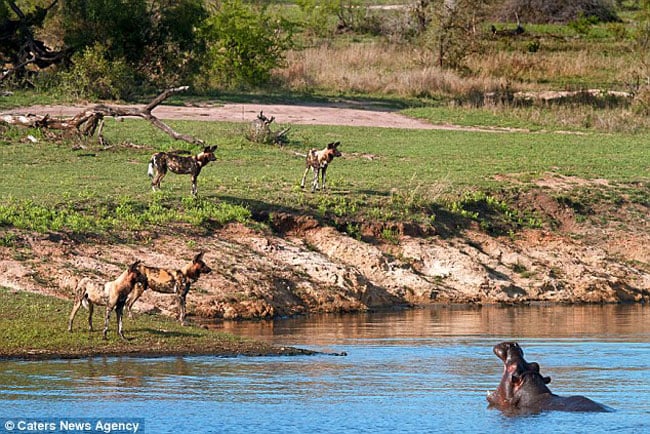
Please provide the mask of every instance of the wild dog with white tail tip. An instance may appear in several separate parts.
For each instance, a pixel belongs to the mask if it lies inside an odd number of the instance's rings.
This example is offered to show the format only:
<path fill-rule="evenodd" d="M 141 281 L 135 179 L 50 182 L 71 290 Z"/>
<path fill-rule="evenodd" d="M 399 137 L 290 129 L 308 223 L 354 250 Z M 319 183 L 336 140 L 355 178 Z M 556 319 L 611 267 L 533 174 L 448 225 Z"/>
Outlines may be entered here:
<path fill-rule="evenodd" d="M 199 154 L 192 156 L 185 156 L 179 155 L 179 152 L 160 152 L 153 155 L 150 160 L 148 168 L 148 174 L 151 179 L 152 190 L 160 189 L 160 183 L 165 176 L 168 170 L 177 174 L 190 174 L 192 185 L 192 195 L 197 196 L 197 180 L 202 168 L 212 161 L 216 161 L 215 153 L 217 145 L 205 147 Z"/>
<path fill-rule="evenodd" d="M 306 157 L 306 168 L 301 181 L 301 188 L 304 188 L 306 178 L 309 171 L 313 170 L 313 178 L 311 191 L 313 192 L 318 188 L 319 180 L 319 172 L 321 176 L 321 191 L 325 189 L 326 177 L 326 173 L 328 166 L 334 158 L 342 156 L 342 155 L 338 148 L 340 141 L 329 143 L 323 150 L 311 149 Z"/>
<path fill-rule="evenodd" d="M 137 269 L 141 262 L 139 260 L 130 265 L 116 280 L 105 283 L 101 283 L 94 281 L 89 278 L 82 278 L 78 283 L 76 287 L 75 301 L 69 318 L 68 327 L 68 331 L 72 332 L 73 321 L 77 312 L 82 305 L 88 309 L 89 313 L 88 319 L 89 331 L 93 330 L 92 322 L 93 308 L 95 304 L 98 305 L 106 306 L 106 310 L 103 334 L 103 338 L 106 340 L 111 310 L 115 309 L 118 323 L 118 333 L 121 338 L 126 340 L 123 333 L 122 319 L 123 309 L 129 295 L 133 290 L 136 285 L 143 288 L 148 286 L 147 277 Z"/>
<path fill-rule="evenodd" d="M 204 252 L 200 252 L 187 264 L 180 270 L 150 267 L 140 263 L 137 269 L 147 277 L 148 287 L 156 292 L 170 294 L 175 294 L 179 310 L 179 319 L 182 324 L 185 322 L 186 308 L 186 297 L 189 291 L 191 283 L 196 282 L 201 275 L 210 273 L 212 270 L 203 260 L 203 256 Z M 139 286 L 129 295 L 126 305 L 130 315 L 132 306 L 142 294 L 147 287 L 143 286 Z"/>

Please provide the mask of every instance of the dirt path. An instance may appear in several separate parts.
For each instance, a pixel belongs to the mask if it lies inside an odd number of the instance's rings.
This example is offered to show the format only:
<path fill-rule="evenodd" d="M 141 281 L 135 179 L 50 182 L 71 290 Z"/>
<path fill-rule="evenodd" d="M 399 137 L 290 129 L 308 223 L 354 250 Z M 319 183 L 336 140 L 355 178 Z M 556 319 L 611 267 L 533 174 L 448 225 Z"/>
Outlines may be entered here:
<path fill-rule="evenodd" d="M 160 105 L 153 112 L 159 119 L 241 122 L 249 122 L 255 119 L 258 113 L 262 111 L 268 116 L 275 116 L 275 122 L 279 125 L 332 125 L 362 127 L 377 127 L 411 129 L 472 131 L 501 132 L 512 131 L 514 129 L 496 128 L 467 127 L 448 124 L 432 124 L 423 120 L 411 118 L 396 112 L 333 106 L 315 105 L 246 104 L 228 104 L 219 105 L 206 105 L 178 106 Z M 11 113 L 16 114 L 34 114 L 43 115 L 47 114 L 57 117 L 71 117 L 92 106 L 77 106 L 54 105 L 48 106 L 36 105 L 31 107 L 17 108 L 1 112 L 0 116 Z M 135 105 L 130 107 L 144 107 L 144 105 Z"/>

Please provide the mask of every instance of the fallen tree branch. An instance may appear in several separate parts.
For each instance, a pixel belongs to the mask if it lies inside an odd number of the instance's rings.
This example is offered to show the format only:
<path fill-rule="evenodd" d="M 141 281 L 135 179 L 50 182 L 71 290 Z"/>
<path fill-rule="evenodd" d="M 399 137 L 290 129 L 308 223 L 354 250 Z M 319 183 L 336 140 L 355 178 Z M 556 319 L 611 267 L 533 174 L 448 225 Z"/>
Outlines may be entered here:
<path fill-rule="evenodd" d="M 152 111 L 172 94 L 187 90 L 189 86 L 182 86 L 165 90 L 142 109 L 136 108 L 103 105 L 98 105 L 83 111 L 71 118 L 53 118 L 49 114 L 43 115 L 30 114 L 22 115 L 3 115 L 0 120 L 6 124 L 45 129 L 72 130 L 83 136 L 92 137 L 97 132 L 99 142 L 104 145 L 103 130 L 104 117 L 122 118 L 127 117 L 139 117 L 146 120 L 169 135 L 176 140 L 181 140 L 196 145 L 203 146 L 205 142 L 190 135 L 179 133 L 153 115 Z"/>

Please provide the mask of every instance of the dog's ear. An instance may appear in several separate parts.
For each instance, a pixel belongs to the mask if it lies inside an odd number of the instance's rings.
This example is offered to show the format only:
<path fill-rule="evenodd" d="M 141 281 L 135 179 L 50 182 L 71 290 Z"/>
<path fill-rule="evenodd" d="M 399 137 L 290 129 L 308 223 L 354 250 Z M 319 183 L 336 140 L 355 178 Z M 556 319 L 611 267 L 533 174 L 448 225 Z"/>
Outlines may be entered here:
<path fill-rule="evenodd" d="M 339 145 L 340 145 L 340 141 L 336 141 L 336 142 L 329 143 L 327 146 L 328 149 L 332 149 L 336 150 Z"/>
<path fill-rule="evenodd" d="M 134 272 L 138 269 L 137 268 L 141 262 L 141 260 L 137 260 L 129 266 L 129 271 Z"/>
<path fill-rule="evenodd" d="M 202 252 L 201 250 L 198 254 L 197 253 L 193 259 L 193 262 L 197 262 L 201 261 L 204 254 L 203 250 Z"/>
<path fill-rule="evenodd" d="M 206 150 L 208 150 L 203 152 L 212 152 L 216 151 L 216 150 L 218 147 L 218 145 L 214 145 L 212 146 L 206 147 Z"/>

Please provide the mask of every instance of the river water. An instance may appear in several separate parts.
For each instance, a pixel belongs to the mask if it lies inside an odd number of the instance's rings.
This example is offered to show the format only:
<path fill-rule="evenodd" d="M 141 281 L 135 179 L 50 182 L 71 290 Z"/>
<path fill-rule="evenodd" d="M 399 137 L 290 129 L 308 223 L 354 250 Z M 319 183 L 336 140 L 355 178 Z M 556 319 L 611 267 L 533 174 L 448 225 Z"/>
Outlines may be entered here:
<path fill-rule="evenodd" d="M 119 357 L 29 362 L 0 361 L 0 421 L 17 424 L 11 432 L 28 432 L 24 421 L 94 420 L 83 432 L 99 432 L 94 419 L 141 422 L 138 433 L 239 433 L 262 432 L 285 433 L 390 433 L 559 432 L 585 433 L 620 432 L 650 432 L 650 307 L 638 305 L 613 306 L 439 307 L 388 313 L 313 316 L 274 321 L 219 323 L 216 328 L 275 343 L 331 352 L 345 352 L 348 356 L 246 357 L 231 358 L 201 357 L 131 358 Z M 540 362 L 542 374 L 552 376 L 551 391 L 561 395 L 583 394 L 612 408 L 613 412 L 596 414 L 551 412 L 528 416 L 510 417 L 486 407 L 486 392 L 497 387 L 503 366 L 491 351 L 493 345 L 504 340 L 517 340 L 525 351 L 527 360 Z M 59 424 L 49 431 L 62 432 Z"/>

